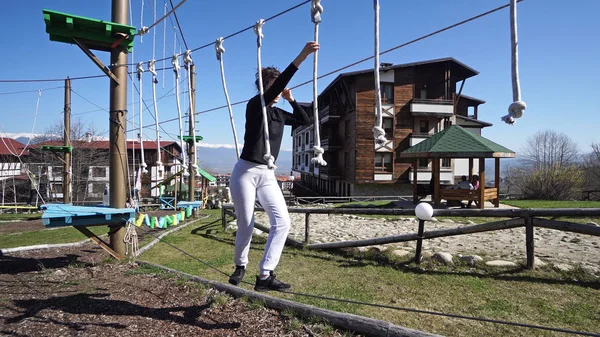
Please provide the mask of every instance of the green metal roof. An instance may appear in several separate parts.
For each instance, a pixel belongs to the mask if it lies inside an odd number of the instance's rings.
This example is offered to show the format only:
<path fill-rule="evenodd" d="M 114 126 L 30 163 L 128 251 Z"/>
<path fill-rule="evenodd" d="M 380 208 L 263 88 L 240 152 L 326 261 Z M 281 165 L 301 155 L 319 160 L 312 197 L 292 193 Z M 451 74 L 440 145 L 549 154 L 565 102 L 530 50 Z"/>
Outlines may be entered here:
<path fill-rule="evenodd" d="M 217 179 L 205 171 L 200 168 L 198 168 L 198 172 L 205 178 L 211 182 L 215 182 L 216 180 Z"/>
<path fill-rule="evenodd" d="M 480 158 L 503 157 L 511 158 L 516 156 L 516 153 L 492 141 L 468 131 L 457 125 L 453 125 L 448 128 L 413 146 L 401 152 L 399 157 L 408 158 L 446 157 L 455 158 Z"/>

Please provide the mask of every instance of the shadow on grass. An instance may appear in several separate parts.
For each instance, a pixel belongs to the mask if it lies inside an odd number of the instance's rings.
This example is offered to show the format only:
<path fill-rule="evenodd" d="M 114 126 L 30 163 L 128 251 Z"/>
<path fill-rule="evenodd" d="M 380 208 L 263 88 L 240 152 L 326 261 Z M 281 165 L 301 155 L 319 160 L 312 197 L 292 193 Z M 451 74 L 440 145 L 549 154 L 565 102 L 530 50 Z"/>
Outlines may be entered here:
<path fill-rule="evenodd" d="M 81 293 L 67 296 L 57 296 L 44 299 L 13 300 L 14 305 L 24 310 L 21 314 L 4 320 L 4 324 L 17 324 L 28 318 L 33 318 L 50 323 L 64 325 L 79 332 L 85 330 L 86 325 L 96 325 L 120 329 L 126 329 L 126 325 L 114 323 L 66 322 L 60 321 L 38 315 L 41 311 L 50 310 L 74 314 L 102 315 L 113 316 L 138 316 L 180 324 L 185 324 L 199 327 L 206 330 L 221 329 L 236 329 L 240 327 L 240 323 L 219 323 L 209 324 L 198 320 L 204 310 L 210 308 L 210 303 L 199 306 L 177 306 L 166 308 L 151 308 L 120 300 L 107 299 L 111 294 L 105 293 L 85 294 Z M 178 313 L 183 312 L 181 317 Z"/>
<path fill-rule="evenodd" d="M 26 272 L 39 271 L 46 269 L 52 269 L 63 268 L 78 262 L 80 255 L 74 254 L 66 254 L 68 255 L 49 258 L 24 258 L 6 255 L 0 255 L 0 274 L 17 274 Z M 85 266 L 89 266 L 87 263 Z"/>

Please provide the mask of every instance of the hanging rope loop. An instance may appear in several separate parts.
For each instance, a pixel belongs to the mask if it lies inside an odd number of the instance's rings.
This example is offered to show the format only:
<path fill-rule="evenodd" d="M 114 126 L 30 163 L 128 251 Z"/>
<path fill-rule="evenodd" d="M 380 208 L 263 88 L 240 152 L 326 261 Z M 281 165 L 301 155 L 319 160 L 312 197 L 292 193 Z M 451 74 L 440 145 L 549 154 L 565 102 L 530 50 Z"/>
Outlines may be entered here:
<path fill-rule="evenodd" d="M 380 57 L 379 46 L 380 39 L 379 34 L 379 13 L 380 11 L 379 0 L 374 0 L 374 65 L 374 83 L 376 102 L 375 110 L 376 114 L 376 124 L 372 129 L 374 138 L 377 144 L 383 144 L 387 141 L 383 127 L 382 100 L 381 96 L 380 69 L 379 55 Z"/>
<path fill-rule="evenodd" d="M 323 8 L 321 4 L 320 5 L 320 0 L 312 0 L 311 9 L 311 18 L 312 22 L 317 24 L 321 22 L 321 15 L 323 12 Z"/>
<path fill-rule="evenodd" d="M 179 78 L 180 65 L 179 62 L 179 54 L 174 54 L 172 58 L 171 63 L 173 67 L 174 73 L 175 71 L 176 78 Z"/>
<path fill-rule="evenodd" d="M 254 32 L 257 36 L 257 47 L 259 47 L 260 48 L 262 44 L 262 40 L 264 37 L 263 33 L 262 32 L 262 28 L 265 23 L 265 19 L 261 19 L 257 21 L 254 27 Z"/>
<path fill-rule="evenodd" d="M 225 49 L 223 46 L 224 37 L 220 37 L 216 39 L 215 46 L 217 60 L 221 61 L 222 55 L 225 51 Z"/>
<path fill-rule="evenodd" d="M 378 126 L 374 126 L 372 130 L 376 141 L 379 144 L 384 144 L 386 141 L 387 143 L 387 138 L 385 136 L 385 130 L 382 128 Z"/>
<path fill-rule="evenodd" d="M 187 68 L 188 67 L 192 64 L 193 64 L 193 60 L 191 56 L 192 51 L 190 50 L 186 50 L 184 53 L 184 64 Z"/>
<path fill-rule="evenodd" d="M 517 22 L 517 0 L 510 0 L 510 15 L 511 37 L 511 73 L 513 97 L 513 103 L 509 104 L 508 113 L 500 119 L 510 125 L 513 125 L 517 119 L 522 117 L 526 108 L 526 103 L 521 100 L 521 96 L 518 61 L 518 45 Z"/>
<path fill-rule="evenodd" d="M 137 65 L 136 69 L 138 80 L 139 80 L 144 72 L 143 65 L 144 64 L 143 62 L 139 62 Z"/>
<path fill-rule="evenodd" d="M 153 79 L 152 79 L 154 84 L 158 83 L 157 74 L 155 67 L 156 60 L 152 60 L 150 61 L 148 61 L 148 71 L 153 74 Z"/>
<path fill-rule="evenodd" d="M 139 253 L 139 247 L 137 231 L 136 232 L 135 226 L 132 221 L 128 221 L 127 223 L 126 232 L 124 237 L 124 241 L 126 245 L 126 254 L 130 253 L 129 252 L 130 247 L 131 249 L 131 257 L 135 260 Z"/>

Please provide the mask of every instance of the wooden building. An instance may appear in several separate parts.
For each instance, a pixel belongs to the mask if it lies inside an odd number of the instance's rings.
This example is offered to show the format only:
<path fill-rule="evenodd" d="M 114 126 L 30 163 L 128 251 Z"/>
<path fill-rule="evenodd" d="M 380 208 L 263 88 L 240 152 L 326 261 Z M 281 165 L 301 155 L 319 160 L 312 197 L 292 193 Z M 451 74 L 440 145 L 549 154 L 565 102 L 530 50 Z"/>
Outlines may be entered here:
<path fill-rule="evenodd" d="M 400 153 L 452 125 L 458 125 L 475 134 L 480 135 L 482 128 L 493 125 L 479 119 L 479 106 L 486 101 L 461 94 L 466 80 L 478 74 L 476 70 L 452 58 L 434 60 L 397 65 L 382 64 L 380 71 L 383 123 L 388 141 L 384 144 L 375 144 L 372 129 L 376 124 L 374 75 L 372 69 L 341 74 L 328 85 L 319 96 L 320 140 L 328 166 L 320 166 L 312 164 L 314 140 L 314 126 L 301 126 L 293 129 L 293 170 L 300 173 L 301 179 L 296 182 L 296 193 L 330 196 L 385 195 L 412 195 L 414 178 L 418 184 L 428 184 L 433 176 L 433 164 L 430 158 L 418 158 L 418 172 L 415 178 L 412 173 L 412 159 L 400 158 Z M 439 178 L 441 183 L 452 184 L 463 175 L 469 175 L 468 159 L 443 158 L 440 163 Z M 478 170 L 477 163 L 473 169 Z"/>

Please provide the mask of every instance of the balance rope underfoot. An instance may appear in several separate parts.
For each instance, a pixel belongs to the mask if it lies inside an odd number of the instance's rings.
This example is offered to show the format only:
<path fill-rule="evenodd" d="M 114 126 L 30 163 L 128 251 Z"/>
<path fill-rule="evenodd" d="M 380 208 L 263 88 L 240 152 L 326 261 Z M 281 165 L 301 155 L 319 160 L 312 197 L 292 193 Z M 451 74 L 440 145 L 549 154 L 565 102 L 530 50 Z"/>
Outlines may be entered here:
<path fill-rule="evenodd" d="M 368 306 L 384 309 L 388 309 L 416 313 L 468 320 L 512 326 L 557 332 L 587 336 L 600 336 L 599 334 L 588 332 L 559 328 L 542 326 L 538 325 L 498 320 L 485 318 L 467 316 L 456 314 L 425 310 L 402 307 L 373 303 L 349 300 L 326 296 L 308 294 L 291 291 L 282 291 L 277 292 L 292 295 L 306 297 L 343 303 Z M 219 273 L 228 278 L 231 275 L 225 272 L 195 256 L 156 236 L 151 233 L 146 233 L 158 239 L 158 241 L 167 245 L 185 255 Z M 242 281 L 243 284 L 254 286 L 252 282 Z"/>

